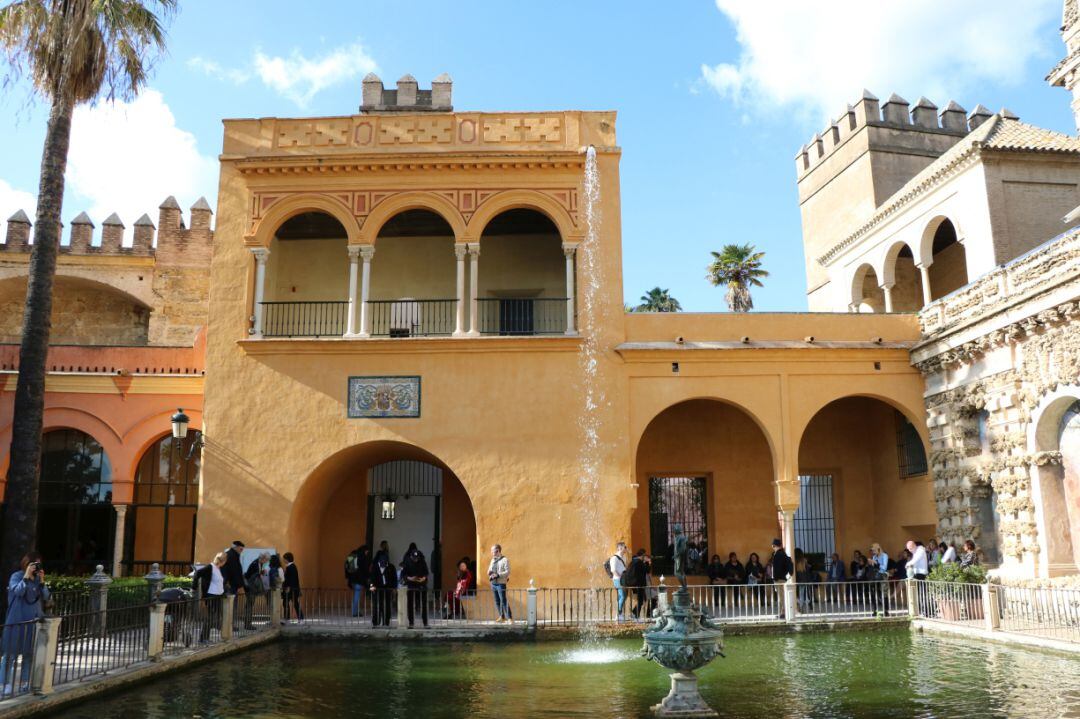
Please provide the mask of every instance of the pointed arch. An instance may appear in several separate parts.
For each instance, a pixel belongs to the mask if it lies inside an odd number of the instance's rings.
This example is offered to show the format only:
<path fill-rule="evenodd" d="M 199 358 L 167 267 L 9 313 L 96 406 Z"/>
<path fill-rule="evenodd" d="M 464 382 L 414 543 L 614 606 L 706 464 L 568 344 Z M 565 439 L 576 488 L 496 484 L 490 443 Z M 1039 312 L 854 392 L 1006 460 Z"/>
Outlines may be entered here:
<path fill-rule="evenodd" d="M 253 246 L 269 247 L 278 229 L 288 220 L 297 215 L 307 212 L 323 212 L 335 218 L 344 227 L 350 244 L 361 243 L 361 228 L 355 216 L 342 202 L 329 196 L 316 193 L 305 193 L 291 196 L 274 204 L 258 222 L 250 235 L 246 239 L 246 244 Z"/>

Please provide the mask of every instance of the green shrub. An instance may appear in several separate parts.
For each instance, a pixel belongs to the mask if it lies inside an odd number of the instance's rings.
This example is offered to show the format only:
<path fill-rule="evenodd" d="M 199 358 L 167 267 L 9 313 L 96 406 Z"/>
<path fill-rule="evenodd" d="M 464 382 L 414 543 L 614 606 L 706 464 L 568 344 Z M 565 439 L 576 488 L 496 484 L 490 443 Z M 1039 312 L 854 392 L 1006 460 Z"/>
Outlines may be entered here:
<path fill-rule="evenodd" d="M 941 564 L 933 568 L 927 577 L 931 581 L 954 583 L 983 584 L 987 582 L 987 573 L 984 567 L 977 565 L 963 567 L 958 563 Z"/>

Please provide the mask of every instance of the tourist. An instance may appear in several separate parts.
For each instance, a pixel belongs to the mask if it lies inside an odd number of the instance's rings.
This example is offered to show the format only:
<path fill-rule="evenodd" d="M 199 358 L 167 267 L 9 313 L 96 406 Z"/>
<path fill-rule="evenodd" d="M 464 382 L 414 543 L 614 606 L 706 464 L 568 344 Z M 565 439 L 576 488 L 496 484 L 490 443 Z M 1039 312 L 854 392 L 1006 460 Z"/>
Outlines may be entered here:
<path fill-rule="evenodd" d="M 694 574 L 699 573 L 698 570 L 699 566 L 704 560 L 695 542 L 689 542 L 687 549 L 687 574 Z"/>
<path fill-rule="evenodd" d="M 747 590 L 759 605 L 764 601 L 764 588 L 760 586 L 764 584 L 766 577 L 766 570 L 760 560 L 758 553 L 754 552 L 748 556 L 748 560 L 745 566 L 746 576 L 746 584 L 754 589 Z"/>
<path fill-rule="evenodd" d="M 275 553 L 270 555 L 267 578 L 265 585 L 267 591 L 272 591 L 281 587 L 284 579 L 284 571 L 282 565 L 282 557 Z"/>
<path fill-rule="evenodd" d="M 245 596 L 241 598 L 244 605 L 243 613 L 245 629 L 250 630 L 254 628 L 253 621 L 255 606 L 258 597 L 265 596 L 271 587 L 271 580 L 269 570 L 270 552 L 262 552 L 249 566 L 244 575 Z"/>
<path fill-rule="evenodd" d="M 883 550 L 879 543 L 871 544 L 870 553 L 871 570 L 866 580 L 876 583 L 870 592 L 871 605 L 874 616 L 877 616 L 877 606 L 883 603 L 884 613 L 888 617 L 888 587 L 887 582 L 890 576 L 890 562 L 888 554 Z"/>
<path fill-rule="evenodd" d="M 222 605 L 226 592 L 226 583 L 224 569 L 228 561 L 228 552 L 219 552 L 213 559 L 211 563 L 198 568 L 193 573 L 193 582 L 202 600 L 202 620 L 200 630 L 200 643 L 208 643 L 211 628 L 220 629 Z"/>
<path fill-rule="evenodd" d="M 957 551 L 954 542 L 949 542 L 942 557 L 942 563 L 945 564 L 954 563 L 958 561 Z"/>
<path fill-rule="evenodd" d="M 724 567 L 726 578 L 726 585 L 733 588 L 723 590 L 725 594 L 729 594 L 732 599 L 732 607 L 739 607 L 741 598 L 740 596 L 741 590 L 738 588 L 746 583 L 746 572 L 744 567 L 738 559 L 736 552 L 729 552 L 728 560 Z"/>
<path fill-rule="evenodd" d="M 927 554 L 925 548 L 922 543 L 909 540 L 906 545 L 906 548 L 912 555 L 911 559 L 907 561 L 905 566 L 911 568 L 912 572 L 912 578 L 919 581 L 926 579 L 929 571 Z"/>
<path fill-rule="evenodd" d="M 495 621 L 499 623 L 512 622 L 512 613 L 507 600 L 506 589 L 510 574 L 510 566 L 508 558 L 502 554 L 501 545 L 495 544 L 491 550 L 492 559 L 489 564 L 487 575 L 492 588 L 495 606 L 498 617 Z"/>
<path fill-rule="evenodd" d="M 805 554 L 801 548 L 795 547 L 795 575 L 798 586 L 798 604 L 801 609 L 808 609 L 813 606 L 814 594 L 814 585 L 818 579 L 818 575 L 812 568 Z"/>
<path fill-rule="evenodd" d="M 389 546 L 387 540 L 381 540 L 379 546 L 378 550 L 373 558 L 372 562 L 374 563 L 375 558 L 380 554 L 386 555 L 389 564 L 390 558 L 389 560 L 390 555 Z"/>
<path fill-rule="evenodd" d="M 350 552 L 345 561 L 345 575 L 348 585 L 352 591 L 352 599 L 351 612 L 353 617 L 363 616 L 363 599 L 370 583 L 369 577 L 372 561 L 369 555 L 369 549 L 367 545 L 362 545 Z"/>
<path fill-rule="evenodd" d="M 724 594 L 724 587 L 727 583 L 727 575 L 725 567 L 719 555 L 714 554 L 711 559 L 706 569 L 706 573 L 709 583 L 712 587 L 712 606 L 714 611 L 724 604 L 725 599 Z"/>
<path fill-rule="evenodd" d="M 448 600 L 448 610 L 449 618 L 458 619 L 467 619 L 463 602 L 470 594 L 474 578 L 469 566 L 468 559 L 464 558 L 458 562 L 456 583 Z"/>
<path fill-rule="evenodd" d="M 768 578 L 774 583 L 783 584 L 791 577 L 794 571 L 794 564 L 786 552 L 780 539 L 776 537 L 771 544 L 773 552 L 767 567 Z M 780 609 L 778 615 L 782 620 L 785 616 L 785 609 L 780 600 L 778 592 L 784 590 L 774 590 L 774 596 Z"/>
<path fill-rule="evenodd" d="M 635 619 L 640 618 L 643 607 L 648 617 L 648 581 L 647 577 L 648 569 L 646 562 L 647 556 L 644 548 L 639 548 L 632 559 L 630 564 L 623 576 L 626 588 L 630 589 L 634 595 L 635 603 L 631 611 Z"/>
<path fill-rule="evenodd" d="M 843 584 L 846 580 L 845 566 L 838 553 L 833 552 L 831 556 L 826 572 L 826 584 Z M 826 586 L 826 603 L 831 601 L 837 604 L 841 603 L 842 591 L 840 587 L 832 587 Z"/>
<path fill-rule="evenodd" d="M 408 628 L 413 628 L 415 617 L 415 608 L 420 607 L 423 626 L 428 627 L 427 587 L 429 570 L 424 554 L 420 551 L 415 543 L 410 544 L 402 563 L 402 572 L 407 592 L 407 606 Z"/>
<path fill-rule="evenodd" d="M 388 554 L 381 549 L 377 554 L 369 577 L 370 587 L 373 597 L 372 626 L 389 626 L 391 619 L 391 610 L 396 597 L 395 592 L 398 585 L 396 569 L 390 564 Z"/>
<path fill-rule="evenodd" d="M 302 622 L 304 618 L 300 603 L 301 587 L 297 568 L 294 559 L 294 555 L 290 552 L 286 552 L 283 557 L 285 563 L 282 582 L 283 615 L 287 622 L 290 618 L 290 602 L 295 612 L 297 621 Z"/>
<path fill-rule="evenodd" d="M 19 689 L 28 691 L 33 661 L 35 625 L 30 623 L 44 616 L 44 605 L 50 598 L 50 592 L 45 583 L 45 573 L 42 567 L 41 555 L 33 551 L 26 554 L 20 562 L 20 568 L 10 575 L 7 587 L 7 611 L 5 617 L 6 626 L 0 639 L 0 677 L 2 681 L 2 691 L 0 697 L 10 697 Z M 20 674 L 17 687 L 15 682 L 16 664 L 21 656 Z"/>
<path fill-rule="evenodd" d="M 961 567 L 977 566 L 980 564 L 979 551 L 973 541 L 969 539 L 964 542 L 963 547 L 963 551 L 960 556 L 960 563 Z"/>
<path fill-rule="evenodd" d="M 244 587 L 244 571 L 241 562 L 241 555 L 245 547 L 244 542 L 235 539 L 224 554 L 226 559 L 222 573 L 226 587 L 226 592 L 231 595 L 237 595 Z"/>
<path fill-rule="evenodd" d="M 929 549 L 929 564 L 931 569 L 941 564 L 944 552 L 943 545 L 940 544 L 936 538 L 931 538 L 930 542 L 926 545 Z"/>
<path fill-rule="evenodd" d="M 624 542 L 617 542 L 614 554 L 609 558 L 605 564 L 605 568 L 612 581 L 617 593 L 617 621 L 622 621 L 626 597 L 626 591 L 622 584 L 621 579 L 623 573 L 626 569 L 626 563 L 623 557 L 627 552 L 626 546 Z"/>

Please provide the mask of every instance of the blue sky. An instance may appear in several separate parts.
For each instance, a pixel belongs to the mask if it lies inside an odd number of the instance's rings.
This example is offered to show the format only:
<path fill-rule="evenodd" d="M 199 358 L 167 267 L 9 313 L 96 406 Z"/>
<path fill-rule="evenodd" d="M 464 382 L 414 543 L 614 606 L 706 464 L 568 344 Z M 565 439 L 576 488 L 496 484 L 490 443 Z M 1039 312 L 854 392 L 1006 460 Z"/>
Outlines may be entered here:
<path fill-rule="evenodd" d="M 187 208 L 202 194 L 214 204 L 222 117 L 336 115 L 356 112 L 362 75 L 374 68 L 388 85 L 408 71 L 425 87 L 442 71 L 454 76 L 454 106 L 468 110 L 617 109 L 617 132 L 623 152 L 621 174 L 625 297 L 632 302 L 654 285 L 669 289 L 688 311 L 723 311 L 723 292 L 703 279 L 710 251 L 730 242 L 750 242 L 765 251 L 770 278 L 754 295 L 757 310 L 805 310 L 805 284 L 793 159 L 799 147 L 867 87 L 884 100 L 894 90 L 913 103 L 923 94 L 942 107 L 952 98 L 964 106 L 1008 107 L 1029 123 L 1073 133 L 1068 93 L 1046 85 L 1042 78 L 1064 53 L 1059 34 L 1061 0 L 909 0 L 901 4 L 744 0 L 607 3 L 555 0 L 544 3 L 346 2 L 183 2 L 170 30 L 170 47 L 142 98 L 132 104 L 83 110 L 76 116 L 64 219 L 86 209 L 97 224 L 115 209 L 129 228 L 143 211 L 155 218 L 159 201 L 171 193 Z M 4 219 L 20 206 L 31 214 L 47 107 L 27 104 L 25 88 L 14 86 L 0 95 L 0 132 L 5 139 L 0 165 L 0 211 Z"/>

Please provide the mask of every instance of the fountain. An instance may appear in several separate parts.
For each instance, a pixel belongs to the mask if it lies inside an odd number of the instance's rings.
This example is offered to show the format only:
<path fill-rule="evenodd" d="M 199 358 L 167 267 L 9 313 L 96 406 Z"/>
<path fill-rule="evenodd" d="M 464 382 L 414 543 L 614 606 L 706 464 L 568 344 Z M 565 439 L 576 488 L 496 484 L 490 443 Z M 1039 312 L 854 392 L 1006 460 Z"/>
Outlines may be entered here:
<path fill-rule="evenodd" d="M 660 703 L 652 707 L 654 713 L 661 717 L 717 717 L 717 713 L 706 704 L 699 692 L 694 671 L 706 665 L 717 656 L 723 657 L 723 632 L 691 601 L 686 582 L 687 541 L 680 524 L 675 524 L 675 573 L 680 585 L 674 594 L 672 604 L 654 611 L 654 623 L 643 633 L 644 646 L 641 652 L 644 657 L 672 671 L 670 692 Z"/>

